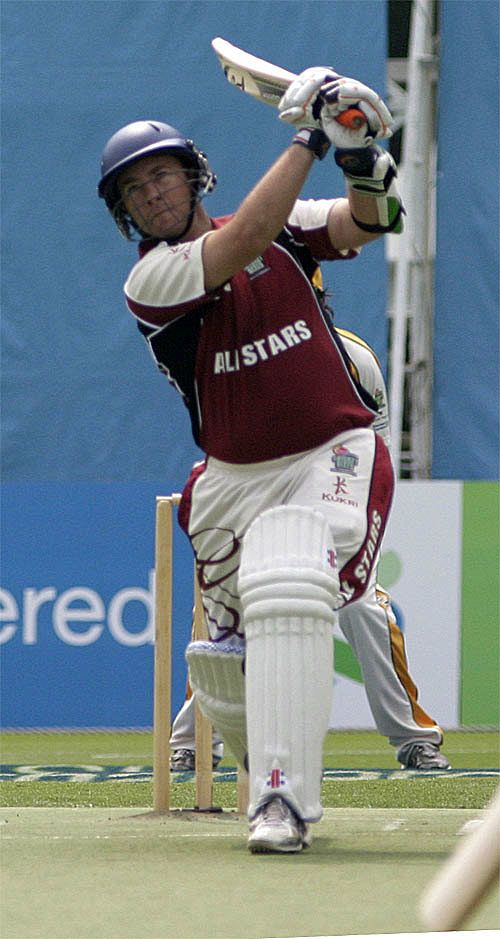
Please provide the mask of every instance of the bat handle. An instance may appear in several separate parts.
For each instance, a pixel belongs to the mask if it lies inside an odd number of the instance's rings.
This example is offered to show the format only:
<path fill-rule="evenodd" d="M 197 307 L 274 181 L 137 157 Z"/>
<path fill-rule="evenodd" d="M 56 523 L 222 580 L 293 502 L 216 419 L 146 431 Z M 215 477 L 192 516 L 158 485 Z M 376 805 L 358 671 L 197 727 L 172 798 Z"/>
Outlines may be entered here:
<path fill-rule="evenodd" d="M 350 130 L 358 130 L 368 122 L 365 115 L 359 108 L 350 108 L 341 112 L 335 119 L 338 123 Z"/>

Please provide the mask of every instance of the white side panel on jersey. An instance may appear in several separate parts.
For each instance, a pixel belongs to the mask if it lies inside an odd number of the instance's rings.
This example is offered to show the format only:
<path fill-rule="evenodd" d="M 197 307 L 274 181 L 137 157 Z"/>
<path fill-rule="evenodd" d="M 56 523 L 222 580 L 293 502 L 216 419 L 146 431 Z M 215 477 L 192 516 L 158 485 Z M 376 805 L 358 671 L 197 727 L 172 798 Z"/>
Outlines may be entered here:
<path fill-rule="evenodd" d="M 291 505 L 267 510 L 253 522 L 244 538 L 239 577 L 239 589 L 243 608 L 246 643 L 246 687 L 250 788 L 249 817 L 253 817 L 258 807 L 274 796 L 282 796 L 305 821 L 317 821 L 321 816 L 320 789 L 322 773 L 322 751 L 331 705 L 333 674 L 333 649 L 334 603 L 339 587 L 331 529 L 321 513 L 309 508 Z"/>

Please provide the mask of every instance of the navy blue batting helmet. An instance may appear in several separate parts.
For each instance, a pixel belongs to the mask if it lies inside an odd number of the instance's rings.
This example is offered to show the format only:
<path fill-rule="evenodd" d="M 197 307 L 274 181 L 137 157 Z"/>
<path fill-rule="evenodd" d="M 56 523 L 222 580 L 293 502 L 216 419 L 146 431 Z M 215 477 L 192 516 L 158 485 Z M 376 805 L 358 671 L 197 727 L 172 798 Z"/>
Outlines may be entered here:
<path fill-rule="evenodd" d="M 195 202 L 213 189 L 216 183 L 216 177 L 210 168 L 205 154 L 194 145 L 193 141 L 185 137 L 175 127 L 155 120 L 145 120 L 131 123 L 118 130 L 108 141 L 104 149 L 101 162 L 101 175 L 98 186 L 98 195 L 104 199 L 120 230 L 125 237 L 130 238 L 130 226 L 136 227 L 132 219 L 126 214 L 121 206 L 121 197 L 117 184 L 118 177 L 124 169 L 136 161 L 155 152 L 168 152 L 176 157 L 192 172 L 191 179 L 192 189 Z"/>

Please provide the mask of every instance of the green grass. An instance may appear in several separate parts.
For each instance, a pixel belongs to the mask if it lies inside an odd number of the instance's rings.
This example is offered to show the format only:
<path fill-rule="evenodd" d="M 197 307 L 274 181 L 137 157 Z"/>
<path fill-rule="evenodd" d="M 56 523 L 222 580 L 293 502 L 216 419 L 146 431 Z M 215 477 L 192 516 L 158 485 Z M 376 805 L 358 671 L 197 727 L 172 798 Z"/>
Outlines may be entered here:
<path fill-rule="evenodd" d="M 1 738 L 1 763 L 35 766 L 80 766 L 119 765 L 152 766 L 152 735 L 148 733 L 4 733 Z M 323 784 L 323 802 L 325 807 L 394 808 L 482 808 L 491 797 L 498 781 L 494 778 L 411 778 L 407 779 L 351 780 L 325 780 Z M 5 806 L 76 807 L 150 807 L 152 803 L 152 782 L 133 781 L 79 782 L 68 781 L 18 782 L 7 781 L 0 784 L 0 804 Z M 359 769 L 398 768 L 392 747 L 375 732 L 343 732 L 329 733 L 325 741 L 324 766 L 330 768 Z M 490 769 L 499 767 L 499 738 L 496 732 L 453 732 L 446 733 L 445 750 L 455 769 Z M 194 782 L 173 783 L 171 803 L 174 808 L 191 808 L 196 802 Z M 236 806 L 236 786 L 233 782 L 214 783 L 214 804 L 227 809 Z M 221 765 L 235 765 L 229 753 Z"/>
<path fill-rule="evenodd" d="M 329 808 L 315 830 L 312 848 L 300 855 L 251 855 L 247 849 L 247 821 L 227 812 L 223 817 L 183 815 L 158 816 L 136 809 L 3 808 L 1 812 L 2 830 L 1 939 L 192 939 L 260 939 L 264 937 L 403 934 L 425 931 L 418 912 L 420 900 L 449 852 L 460 842 L 464 827 L 481 814 L 474 810 Z M 473 930 L 494 930 L 498 925 L 498 904 L 494 892 L 466 925 Z"/>
<path fill-rule="evenodd" d="M 333 768 L 381 768 L 394 769 L 398 768 L 394 751 L 387 741 L 374 731 L 363 732 L 353 731 L 334 731 L 327 735 L 324 748 L 324 765 Z M 500 767 L 500 738 L 497 730 L 489 731 L 446 731 L 443 749 L 455 769 L 488 769 Z"/>
<path fill-rule="evenodd" d="M 324 817 L 316 832 L 312 848 L 302 856 L 258 858 L 247 851 L 247 820 L 227 811 L 222 816 L 185 813 L 154 815 L 151 781 L 7 781 L 0 784 L 3 871 L 2 892 L 2 936 L 6 939 L 189 939 L 259 939 L 270 936 L 358 935 L 423 931 L 418 912 L 419 901 L 465 825 L 477 817 L 496 789 L 497 777 L 400 775 L 377 779 L 327 778 L 323 783 Z M 6 733 L 0 738 L 2 763 L 38 767 L 152 766 L 152 736 L 148 733 Z M 332 732 L 325 741 L 324 767 L 343 769 L 398 769 L 392 748 L 375 732 Z M 449 732 L 444 749 L 455 769 L 492 769 L 498 767 L 498 734 Z M 492 929 L 498 923 L 498 910 L 491 896 L 467 925 L 472 929 Z M 194 781 L 172 784 L 172 808 L 192 808 L 196 801 Z M 236 805 L 236 784 L 230 781 L 214 783 L 213 803 L 230 810 Z M 230 753 L 222 765 L 235 765 Z"/>
<path fill-rule="evenodd" d="M 63 733 L 17 732 L 5 732 L 0 735 L 0 757 L 2 763 L 34 765 L 103 765 L 124 764 L 151 765 L 153 756 L 153 741 L 151 732 L 67 732 Z M 326 736 L 324 751 L 324 765 L 333 768 L 397 768 L 394 751 L 387 741 L 374 731 L 333 731 Z M 444 748 L 455 768 L 498 768 L 500 764 L 500 738 L 497 730 L 485 731 L 446 731 Z M 235 765 L 230 753 L 221 765 Z"/>
<path fill-rule="evenodd" d="M 493 779 L 412 779 L 407 780 L 343 781 L 325 780 L 322 789 L 322 799 L 324 807 L 379 808 L 483 808 L 495 791 L 497 781 Z M 3 782 L 0 787 L 0 805 L 14 807 L 70 807 L 81 808 L 98 807 L 147 808 L 153 806 L 152 784 L 144 782 L 114 782 L 92 783 L 60 782 Z M 173 784 L 171 798 L 172 808 L 192 808 L 196 801 L 194 783 Z M 214 783 L 214 804 L 225 809 L 233 809 L 236 804 L 236 786 L 232 783 Z"/>

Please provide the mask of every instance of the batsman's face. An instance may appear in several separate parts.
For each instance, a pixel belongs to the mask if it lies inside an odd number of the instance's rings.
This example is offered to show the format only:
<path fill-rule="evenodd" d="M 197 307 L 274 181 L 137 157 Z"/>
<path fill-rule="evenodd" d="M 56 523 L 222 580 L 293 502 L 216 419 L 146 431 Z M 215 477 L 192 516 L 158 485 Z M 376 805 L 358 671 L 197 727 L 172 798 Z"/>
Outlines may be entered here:
<path fill-rule="evenodd" d="M 118 180 L 118 186 L 125 207 L 141 230 L 156 238 L 172 238 L 184 229 L 191 205 L 191 191 L 185 168 L 177 158 L 168 154 L 159 154 L 145 157 L 123 171 Z"/>

